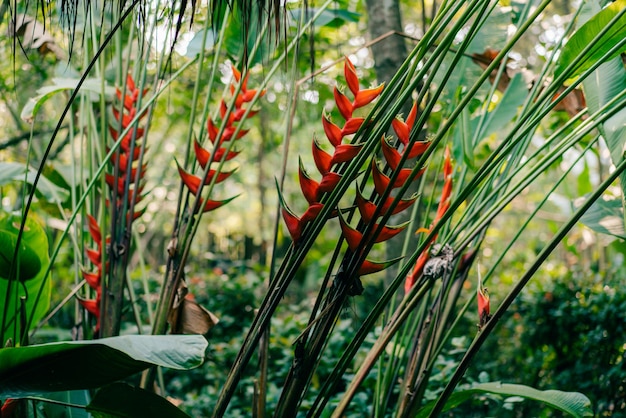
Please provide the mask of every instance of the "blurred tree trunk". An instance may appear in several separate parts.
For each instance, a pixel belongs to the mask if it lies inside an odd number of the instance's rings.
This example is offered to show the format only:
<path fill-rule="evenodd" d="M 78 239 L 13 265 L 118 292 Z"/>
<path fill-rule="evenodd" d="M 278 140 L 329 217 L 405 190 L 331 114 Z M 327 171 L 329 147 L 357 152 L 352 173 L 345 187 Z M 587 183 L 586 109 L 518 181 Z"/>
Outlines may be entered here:
<path fill-rule="evenodd" d="M 374 66 L 378 82 L 389 82 L 407 57 L 408 52 L 404 37 L 393 35 L 371 46 L 372 54 L 375 62 Z M 372 40 L 391 31 L 403 32 L 399 0 L 365 0 L 368 17 L 368 28 L 369 38 Z M 390 241 L 386 245 L 387 259 L 394 258 L 401 254 L 405 238 L 406 231 Z M 399 215 L 394 216 L 393 223 L 405 222 L 410 216 L 411 211 L 406 211 Z M 388 279 L 393 279 L 397 273 L 398 267 L 394 266 L 386 270 Z M 406 116 L 409 112 L 412 104 L 407 102 L 403 107 L 402 113 Z M 409 189 L 409 193 L 415 192 Z"/>
<path fill-rule="evenodd" d="M 370 39 L 375 39 L 382 35 L 392 31 L 402 32 L 403 31 L 400 13 L 399 0 L 366 0 L 365 2 L 368 15 L 368 31 Z M 407 56 L 407 49 L 404 38 L 397 36 L 391 36 L 378 43 L 374 44 L 371 48 L 375 63 L 375 69 L 377 76 L 379 82 L 388 82 L 393 76 Z"/>

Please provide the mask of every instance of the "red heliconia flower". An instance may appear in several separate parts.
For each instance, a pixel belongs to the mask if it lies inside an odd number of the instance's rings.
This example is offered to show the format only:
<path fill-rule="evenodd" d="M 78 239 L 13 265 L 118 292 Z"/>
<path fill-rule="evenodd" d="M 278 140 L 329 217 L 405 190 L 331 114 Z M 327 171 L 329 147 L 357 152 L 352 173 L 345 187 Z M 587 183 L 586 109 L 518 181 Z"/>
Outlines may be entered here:
<path fill-rule="evenodd" d="M 412 169 L 401 169 L 393 184 L 391 184 L 391 179 L 388 175 L 383 174 L 375 160 L 372 160 L 372 176 L 374 183 L 376 192 L 380 195 L 384 195 L 383 194 L 388 187 L 394 188 L 398 188 L 404 185 L 412 173 Z M 418 178 L 424 172 L 421 169 L 417 174 L 415 178 Z"/>
<path fill-rule="evenodd" d="M 184 184 L 187 186 L 192 194 L 196 194 L 200 188 L 202 184 L 202 179 L 199 177 L 191 174 L 186 171 L 178 164 L 178 171 Z M 205 184 L 210 184 L 215 176 L 215 183 L 219 183 L 225 180 L 233 174 L 235 170 L 227 172 L 217 172 L 217 170 L 209 170 L 208 176 Z"/>
<path fill-rule="evenodd" d="M 453 169 L 451 161 L 451 155 L 449 147 L 446 147 L 444 154 L 444 165 L 443 169 L 444 177 L 444 185 L 442 191 L 441 199 L 440 199 L 435 217 L 429 228 L 420 228 L 417 232 L 423 232 L 430 233 L 437 222 L 439 222 L 450 206 L 450 197 L 452 189 L 452 179 Z M 430 249 L 431 245 L 437 237 L 436 233 L 430 240 L 423 251 L 420 255 L 412 272 L 407 277 L 405 281 L 405 293 L 409 292 L 416 280 L 422 273 L 424 267 L 429 257 Z"/>
<path fill-rule="evenodd" d="M 480 330 L 488 321 L 491 317 L 490 310 L 490 304 L 489 295 L 487 289 L 482 286 L 482 281 L 479 274 L 478 280 L 477 295 L 478 314 L 479 320 L 478 326 Z"/>
<path fill-rule="evenodd" d="M 383 262 L 377 262 L 366 259 L 361 265 L 357 273 L 359 277 L 360 276 L 368 275 L 382 271 L 388 268 L 392 265 L 398 262 L 401 258 L 395 259 Z"/>
<path fill-rule="evenodd" d="M 352 160 L 358 153 L 361 150 L 362 146 L 361 144 L 339 144 L 335 149 L 335 151 L 332 156 L 330 162 L 331 165 L 338 164 Z"/>
<path fill-rule="evenodd" d="M 318 202 L 319 198 L 319 191 L 320 183 L 311 178 L 305 171 L 300 159 L 299 175 L 299 179 L 302 192 L 305 198 L 309 204 L 313 203 Z"/>
<path fill-rule="evenodd" d="M 262 97 L 266 90 L 260 91 L 253 89 L 248 89 L 248 74 L 242 79 L 240 71 L 232 67 L 233 76 L 235 83 L 230 84 L 230 91 L 233 96 L 236 92 L 233 109 L 229 113 L 229 107 L 225 101 L 221 100 L 219 106 L 220 123 L 208 117 L 206 126 L 209 139 L 213 145 L 213 151 L 206 150 L 198 141 L 194 141 L 194 152 L 196 160 L 202 169 L 206 170 L 211 163 L 219 164 L 218 169 L 209 169 L 204 184 L 202 178 L 187 171 L 177 164 L 179 174 L 183 182 L 192 194 L 198 195 L 203 187 L 214 181 L 217 184 L 227 179 L 235 170 L 227 171 L 222 171 L 221 165 L 223 161 L 230 161 L 238 155 L 239 151 L 231 150 L 231 145 L 225 146 L 225 144 L 233 139 L 237 140 L 242 138 L 248 133 L 248 129 L 242 129 L 240 124 L 247 111 L 248 118 L 258 113 L 242 106 L 251 102 L 257 94 Z M 214 210 L 233 200 L 237 196 L 222 200 L 206 200 L 198 196 L 199 200 L 196 206 L 204 212 Z M 237 92 L 237 83 L 241 83 L 238 94 Z"/>
<path fill-rule="evenodd" d="M 339 215 L 340 225 L 345 238 L 351 251 L 356 252 L 361 245 L 363 240 L 363 234 L 359 231 L 353 228 L 345 221 L 341 215 Z M 392 238 L 406 228 L 407 224 L 406 223 L 398 226 L 382 226 L 381 230 L 378 234 L 374 236 L 373 241 L 375 243 L 383 242 Z M 372 231 L 374 232 L 379 228 L 379 224 L 374 224 Z"/>
<path fill-rule="evenodd" d="M 334 148 L 341 144 L 343 136 L 342 137 L 341 129 L 336 125 L 332 123 L 327 115 L 322 115 L 322 122 L 325 134 L 329 141 Z"/>
<path fill-rule="evenodd" d="M 304 228 L 308 222 L 310 222 L 314 220 L 322 209 L 323 205 L 319 203 L 310 204 L 308 208 L 300 218 L 292 211 L 288 208 L 279 192 L 281 207 L 281 213 L 293 242 L 298 243 L 301 239 Z"/>
<path fill-rule="evenodd" d="M 331 193 L 336 188 L 342 177 L 337 170 L 333 171 L 333 167 L 350 161 L 358 155 L 362 148 L 362 144 L 343 143 L 344 137 L 357 133 L 364 123 L 365 119 L 361 117 L 353 117 L 353 110 L 366 105 L 376 98 L 382 90 L 382 86 L 372 89 L 361 90 L 355 68 L 347 57 L 344 64 L 344 76 L 349 89 L 354 97 L 353 102 L 335 86 L 334 96 L 337 107 L 345 123 L 341 126 L 332 122 L 329 115 L 322 113 L 322 124 L 325 135 L 333 149 L 332 153 L 325 151 L 314 137 L 312 144 L 312 154 L 317 168 L 322 177 L 318 182 L 309 176 L 300 161 L 299 178 L 302 192 L 310 207 L 300 218 L 288 208 L 281 195 L 281 202 L 283 217 L 293 241 L 297 243 L 301 238 L 306 223 L 314 220 L 324 206 L 320 203 L 325 193 Z M 362 233 L 348 226 L 340 216 L 342 229 L 351 249 L 355 251 L 363 240 Z M 388 239 L 400 232 L 403 227 L 396 227 L 382 226 L 380 232 L 377 237 L 369 237 L 377 243 Z M 385 267 L 387 263 L 376 263 L 367 261 L 362 264 L 360 270 L 364 273 L 377 271 Z M 329 213 L 334 217 L 340 211 L 335 209 Z"/>
<path fill-rule="evenodd" d="M 352 104 L 346 95 L 344 95 L 335 85 L 334 92 L 334 96 L 337 107 L 341 114 L 343 118 L 347 121 L 351 119 L 353 110 Z"/>
<path fill-rule="evenodd" d="M 105 179 L 115 198 L 115 203 L 118 207 L 122 205 L 125 196 L 128 203 L 132 202 L 136 205 L 144 198 L 141 194 L 143 189 L 142 180 L 146 171 L 146 164 L 139 165 L 139 160 L 142 152 L 141 143 L 144 133 L 144 129 L 136 125 L 123 138 L 118 149 L 111 157 L 111 164 L 118 169 L 117 185 L 113 174 L 106 174 Z M 114 141 L 119 139 L 120 122 L 122 129 L 128 127 L 138 112 L 138 101 L 147 93 L 147 89 L 143 91 L 138 89 L 130 73 L 126 80 L 126 91 L 123 97 L 120 89 L 116 88 L 116 94 L 123 106 L 121 111 L 115 107 L 111 109 L 115 120 L 109 125 L 109 131 Z M 133 205 L 133 214 L 127 213 L 127 220 L 135 220 L 142 214 L 144 210 L 135 210 Z M 146 113 L 140 115 L 140 119 L 144 117 Z M 129 184 L 128 191 L 125 184 Z"/>
<path fill-rule="evenodd" d="M 323 150 L 318 142 L 314 139 L 312 142 L 312 154 L 317 168 L 319 172 L 323 175 L 329 172 L 331 168 L 333 155 L 332 157 L 328 152 Z"/>
<path fill-rule="evenodd" d="M 203 169 L 205 168 L 209 161 L 211 157 L 212 153 L 201 146 L 197 140 L 194 140 L 194 151 L 198 162 Z M 239 153 L 238 151 L 230 151 L 227 153 L 225 148 L 220 148 L 213 153 L 213 162 L 219 162 L 223 160 L 227 161 L 231 160 L 236 157 Z"/>
<path fill-rule="evenodd" d="M 102 236 L 100 227 L 93 216 L 87 214 L 88 222 L 88 227 L 89 233 L 97 247 L 97 249 L 86 248 L 86 253 L 87 257 L 97 270 L 92 272 L 84 270 L 82 273 L 87 285 L 96 292 L 96 299 L 88 299 L 78 298 L 79 303 L 92 315 L 96 318 L 95 332 L 99 331 L 100 321 L 100 308 L 102 289 L 101 280 L 103 271 L 102 264 Z M 104 267 L 109 268 L 108 265 Z"/>

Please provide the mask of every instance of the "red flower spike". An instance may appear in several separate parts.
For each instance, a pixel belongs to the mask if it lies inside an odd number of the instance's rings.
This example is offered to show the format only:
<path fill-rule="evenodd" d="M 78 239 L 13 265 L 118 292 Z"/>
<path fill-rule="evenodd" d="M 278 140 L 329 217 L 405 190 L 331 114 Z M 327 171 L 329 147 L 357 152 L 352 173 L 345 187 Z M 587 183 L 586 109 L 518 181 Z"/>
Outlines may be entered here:
<path fill-rule="evenodd" d="M 179 165 L 177 164 L 179 174 L 183 182 L 189 189 L 192 194 L 196 195 L 201 183 L 202 182 L 200 178 L 196 176 L 189 173 L 185 170 Z"/>
<path fill-rule="evenodd" d="M 409 223 L 406 223 L 401 225 L 395 226 L 383 226 L 382 229 L 376 237 L 373 242 L 378 243 L 386 241 L 392 238 L 404 230 Z M 374 225 L 374 230 L 378 229 L 378 225 Z"/>
<path fill-rule="evenodd" d="M 202 147 L 197 140 L 194 140 L 194 151 L 198 162 L 203 169 L 205 168 L 211 156 L 211 152 Z M 220 162 L 224 158 L 224 161 L 228 161 L 236 157 L 240 153 L 237 151 L 231 151 L 226 154 L 226 148 L 219 148 L 214 154 L 214 158 L 213 162 Z M 224 157 L 225 153 L 226 155 L 225 159 Z"/>
<path fill-rule="evenodd" d="M 230 198 L 223 200 L 219 201 L 213 200 L 207 200 L 206 203 L 202 204 L 202 200 L 201 198 L 201 203 L 202 211 L 206 213 L 207 212 L 215 210 L 224 205 L 235 199 L 238 195 L 237 195 Z"/>
<path fill-rule="evenodd" d="M 136 90 L 136 86 L 133 77 L 129 74 L 127 74 L 126 81 L 127 87 L 130 92 L 135 92 Z"/>
<path fill-rule="evenodd" d="M 232 65 L 231 64 L 231 68 L 233 76 L 236 82 L 239 83 L 241 79 L 241 73 L 237 68 Z"/>
<path fill-rule="evenodd" d="M 364 198 L 359 190 L 357 189 L 356 203 L 359 210 L 359 212 L 364 223 L 369 223 L 373 220 L 374 214 L 377 208 L 377 206 L 372 202 Z M 381 213 L 379 216 L 384 214 Z"/>
<path fill-rule="evenodd" d="M 293 242 L 295 243 L 298 242 L 301 237 L 302 231 L 302 226 L 299 218 L 294 214 L 290 210 L 283 206 L 281 212 L 286 225 Z"/>
<path fill-rule="evenodd" d="M 323 114 L 322 120 L 324 131 L 330 143 L 335 147 L 341 144 L 342 138 L 341 129 L 337 125 L 333 124 L 327 116 Z"/>
<path fill-rule="evenodd" d="M 231 140 L 236 130 L 236 126 L 227 126 L 222 135 L 222 138 L 220 142 L 229 141 Z M 237 133 L 236 139 L 239 139 L 246 135 L 249 130 L 250 129 L 240 129 L 238 135 Z"/>
<path fill-rule="evenodd" d="M 217 139 L 218 132 L 219 132 L 217 127 L 214 123 L 211 118 L 208 118 L 207 125 L 207 131 L 211 142 L 215 144 L 215 140 Z"/>
<path fill-rule="evenodd" d="M 317 181 L 313 180 L 306 172 L 302 164 L 302 162 L 300 159 L 299 176 L 299 180 L 302 192 L 306 200 L 310 204 L 317 202 L 319 199 L 318 193 L 320 185 Z"/>
<path fill-rule="evenodd" d="M 91 263 L 99 267 L 101 264 L 101 255 L 100 251 L 95 250 L 87 248 L 86 250 L 86 254 Z"/>
<path fill-rule="evenodd" d="M 371 103 L 374 99 L 378 97 L 384 88 L 384 84 L 382 84 L 377 87 L 370 89 L 360 90 L 356 95 L 355 99 L 353 103 L 353 108 L 359 108 Z"/>
<path fill-rule="evenodd" d="M 383 154 L 386 160 L 389 165 L 394 171 L 398 166 L 402 157 L 402 155 L 383 137 L 381 140 L 381 146 Z"/>
<path fill-rule="evenodd" d="M 319 172 L 323 175 L 329 172 L 332 164 L 332 156 L 321 148 L 318 142 L 314 139 L 312 142 L 312 154 L 317 168 Z"/>
<path fill-rule="evenodd" d="M 339 215 L 340 226 L 345 237 L 349 247 L 351 251 L 356 252 L 361 242 L 363 237 L 362 233 L 351 227 L 347 224 L 341 215 Z"/>
<path fill-rule="evenodd" d="M 117 180 L 117 188 L 116 192 L 119 196 L 124 194 L 125 184 L 126 180 L 125 177 L 119 177 Z M 109 174 L 105 174 L 105 181 L 109 187 L 113 190 L 115 190 L 115 179 L 113 175 Z M 134 174 L 131 178 L 131 180 L 130 184 L 133 184 Z M 134 190 L 131 188 L 129 188 L 130 191 Z M 137 169 L 132 169 L 135 170 Z"/>
<path fill-rule="evenodd" d="M 89 286 L 93 289 L 98 289 L 100 286 L 101 277 L 100 272 L 95 273 L 93 272 L 89 272 L 83 271 L 83 277 Z"/>
<path fill-rule="evenodd" d="M 386 269 L 400 260 L 401 258 L 391 260 L 384 262 L 376 262 L 366 259 L 360 267 L 358 271 L 358 275 L 361 276 L 372 274 Z"/>
<path fill-rule="evenodd" d="M 336 186 L 341 179 L 341 175 L 333 172 L 328 172 L 323 176 L 318 189 L 318 193 L 326 193 L 332 191 Z"/>
<path fill-rule="evenodd" d="M 479 328 L 485 325 L 490 318 L 490 306 L 489 295 L 486 288 L 483 288 L 482 283 L 480 275 L 478 279 L 477 296 L 478 311 L 479 321 Z"/>
<path fill-rule="evenodd" d="M 418 157 L 426 151 L 430 145 L 430 142 L 426 141 L 419 141 L 412 144 L 407 159 L 410 159 Z"/>
<path fill-rule="evenodd" d="M 382 173 L 379 168 L 377 163 L 372 159 L 372 175 L 376 192 L 382 196 L 388 187 L 390 183 L 390 178 Z"/>
<path fill-rule="evenodd" d="M 211 156 L 211 153 L 207 150 L 202 147 L 197 140 L 194 140 L 194 150 L 196 157 L 196 159 L 200 165 L 203 169 L 207 167 L 206 166 Z"/>
<path fill-rule="evenodd" d="M 354 66 L 348 57 L 345 57 L 344 68 L 344 76 L 348 85 L 349 89 L 350 89 L 354 96 L 356 96 L 360 89 L 359 86 L 359 80 Z"/>
<path fill-rule="evenodd" d="M 79 298 L 78 300 L 81 305 L 91 314 L 97 318 L 99 324 L 100 310 L 100 304 L 98 300 L 88 300 Z M 97 326 L 96 329 L 98 328 Z"/>
<path fill-rule="evenodd" d="M 406 168 L 400 170 L 396 179 L 393 185 L 393 189 L 394 188 L 400 187 L 405 184 L 408 179 L 410 178 L 412 171 L 411 169 Z"/>
<path fill-rule="evenodd" d="M 244 102 L 247 103 L 253 100 L 253 99 L 257 93 L 257 90 L 255 89 L 251 89 L 253 90 L 248 90 L 240 96 L 242 96 Z M 260 97 L 264 95 L 265 94 L 265 90 L 260 93 Z"/>
<path fill-rule="evenodd" d="M 441 201 L 448 201 L 450 197 L 452 190 L 452 182 L 449 177 L 444 183 L 444 185 L 442 189 L 441 197 Z"/>
<path fill-rule="evenodd" d="M 337 164 L 349 161 L 356 156 L 361 149 L 363 145 L 341 144 L 336 147 L 330 162 L 330 165 Z"/>
<path fill-rule="evenodd" d="M 355 117 L 347 120 L 344 126 L 341 131 L 342 136 L 345 136 L 350 135 L 355 133 L 359 130 L 365 119 L 360 117 Z"/>
<path fill-rule="evenodd" d="M 94 217 L 88 214 L 87 216 L 88 220 L 88 226 L 90 235 L 95 243 L 99 246 L 101 245 L 101 241 L 102 239 L 99 225 Z"/>
<path fill-rule="evenodd" d="M 429 258 L 429 246 L 427 246 L 417 259 L 416 264 L 412 272 L 406 278 L 404 287 L 405 293 L 408 293 L 414 284 L 416 280 L 422 273 L 424 267 Z"/>
<path fill-rule="evenodd" d="M 397 204 L 395 208 L 393 209 L 392 214 L 396 214 L 405 210 L 411 206 L 417 199 L 417 195 L 415 195 L 408 199 L 401 199 Z M 381 209 L 381 213 L 386 213 L 389 209 L 393 202 L 394 198 L 390 196 L 386 200 Z"/>
<path fill-rule="evenodd" d="M 337 107 L 343 118 L 347 121 L 351 119 L 353 110 L 352 104 L 348 98 L 336 87 L 334 89 L 334 96 Z"/>
<path fill-rule="evenodd" d="M 392 126 L 396 135 L 401 142 L 406 145 L 409 140 L 409 128 L 407 124 L 396 117 L 392 122 Z"/>
<path fill-rule="evenodd" d="M 122 94 L 121 90 L 117 87 L 116 88 L 116 97 L 117 97 L 119 101 L 123 101 L 123 105 L 126 110 L 131 111 L 129 110 L 133 108 L 134 100 L 132 96 L 126 95 L 122 100 Z"/>
<path fill-rule="evenodd" d="M 417 109 L 417 102 L 414 102 L 414 103 L 409 114 L 406 119 L 405 122 L 411 131 L 413 127 L 416 119 L 418 107 Z"/>
<path fill-rule="evenodd" d="M 314 220 L 318 215 L 322 209 L 323 208 L 323 204 L 319 203 L 314 203 L 310 205 L 302 216 L 300 221 L 302 225 L 306 224 L 306 223 Z"/>

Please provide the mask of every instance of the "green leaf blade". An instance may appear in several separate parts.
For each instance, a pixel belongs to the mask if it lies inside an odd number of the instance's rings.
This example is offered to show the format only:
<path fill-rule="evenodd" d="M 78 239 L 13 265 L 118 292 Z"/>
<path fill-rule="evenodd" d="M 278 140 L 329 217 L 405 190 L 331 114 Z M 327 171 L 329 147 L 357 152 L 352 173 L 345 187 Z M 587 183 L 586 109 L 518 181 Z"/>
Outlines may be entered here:
<path fill-rule="evenodd" d="M 54 343 L 13 348 L 0 349 L 0 398 L 14 398 L 56 391 L 81 389 L 98 387 L 124 378 L 154 365 L 182 370 L 191 369 L 202 364 L 208 343 L 202 336 L 184 336 L 180 335 L 160 336 L 130 335 L 97 340 Z"/>

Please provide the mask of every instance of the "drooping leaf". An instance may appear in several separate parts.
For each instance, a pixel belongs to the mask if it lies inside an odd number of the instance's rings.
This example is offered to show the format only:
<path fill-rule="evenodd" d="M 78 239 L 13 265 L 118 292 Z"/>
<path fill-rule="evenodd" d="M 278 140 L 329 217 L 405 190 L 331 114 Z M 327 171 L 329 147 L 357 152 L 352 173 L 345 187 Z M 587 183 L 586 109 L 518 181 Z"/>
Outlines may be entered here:
<path fill-rule="evenodd" d="M 206 37 L 204 43 L 204 48 L 202 42 L 205 35 L 205 30 L 201 30 L 195 33 L 195 34 L 187 46 L 186 51 L 184 55 L 189 58 L 192 58 L 199 54 L 202 50 L 208 51 L 212 50 L 215 44 L 215 39 L 214 30 L 210 29 L 206 32 Z"/>
<path fill-rule="evenodd" d="M 92 401 L 87 406 L 87 411 L 97 418 L 149 418 L 156 417 L 187 418 L 190 417 L 173 404 L 161 396 L 149 391 L 122 383 L 113 383 L 102 388 L 96 393 Z"/>
<path fill-rule="evenodd" d="M 56 391 L 73 390 L 98 387 L 126 377 L 155 365 L 181 370 L 194 368 L 202 364 L 208 343 L 203 336 L 169 336 L 129 335 L 95 340 L 62 342 L 0 349 L 0 398 L 20 397 Z"/>
<path fill-rule="evenodd" d="M 41 106 L 49 99 L 59 92 L 67 90 L 74 90 L 78 84 L 79 79 L 53 78 L 54 85 L 43 87 L 37 90 L 38 96 L 30 98 L 22 110 L 21 115 L 22 120 L 28 123 L 32 123 Z M 106 85 L 103 93 L 102 89 L 102 84 L 100 80 L 94 78 L 85 80 L 81 86 L 81 91 L 91 94 L 88 97 L 93 101 L 97 101 L 102 93 L 109 99 L 112 99 L 115 94 L 115 88 Z"/>
<path fill-rule="evenodd" d="M 27 168 L 24 164 L 16 162 L 0 162 L 0 186 L 16 181 L 25 181 L 30 184 L 33 184 L 37 172 L 31 168 Z M 37 186 L 37 192 L 41 193 L 42 197 L 51 202 L 63 203 L 69 197 L 69 192 L 53 183 L 44 176 L 40 176 Z"/>
<path fill-rule="evenodd" d="M 542 402 L 554 408 L 562 411 L 574 417 L 579 418 L 593 416 L 590 400 L 583 394 L 576 392 L 566 392 L 555 390 L 549 390 L 541 391 L 525 385 L 496 382 L 488 382 L 474 385 L 468 389 L 458 391 L 452 394 L 443 410 L 447 411 L 476 396 L 476 394 L 489 393 L 507 396 L 518 396 L 527 399 Z M 416 417 L 421 418 L 428 417 L 436 401 L 431 401 L 420 410 Z"/>
<path fill-rule="evenodd" d="M 624 212 L 621 199 L 609 199 L 604 197 L 595 201 L 589 210 L 581 217 L 580 222 L 597 232 L 614 236 L 622 239 L 626 239 L 626 234 L 624 226 Z"/>

